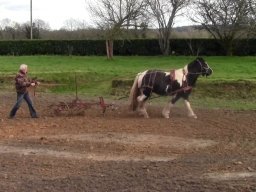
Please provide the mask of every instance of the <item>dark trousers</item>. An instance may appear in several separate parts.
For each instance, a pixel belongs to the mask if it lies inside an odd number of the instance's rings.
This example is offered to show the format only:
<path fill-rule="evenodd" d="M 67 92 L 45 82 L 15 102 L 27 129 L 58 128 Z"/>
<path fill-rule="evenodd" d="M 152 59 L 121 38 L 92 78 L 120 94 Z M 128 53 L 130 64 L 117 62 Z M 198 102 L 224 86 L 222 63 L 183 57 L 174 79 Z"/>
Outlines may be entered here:
<path fill-rule="evenodd" d="M 12 118 L 14 117 L 17 111 L 20 107 L 22 103 L 23 99 L 25 100 L 28 105 L 30 113 L 30 114 L 32 118 L 37 117 L 37 114 L 34 108 L 28 92 L 24 93 L 17 93 L 17 101 L 15 105 L 13 107 L 11 111 L 9 116 Z"/>

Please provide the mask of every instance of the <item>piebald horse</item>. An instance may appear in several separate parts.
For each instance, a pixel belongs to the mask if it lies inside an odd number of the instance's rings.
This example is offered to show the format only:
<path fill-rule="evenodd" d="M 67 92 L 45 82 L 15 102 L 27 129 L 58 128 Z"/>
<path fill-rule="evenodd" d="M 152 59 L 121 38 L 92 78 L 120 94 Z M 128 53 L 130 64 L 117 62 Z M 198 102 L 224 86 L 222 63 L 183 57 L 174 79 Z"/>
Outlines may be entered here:
<path fill-rule="evenodd" d="M 205 61 L 203 58 L 198 57 L 193 61 L 182 68 L 173 70 L 169 72 L 165 72 L 160 70 L 148 70 L 137 74 L 130 92 L 129 101 L 130 99 L 130 106 L 131 110 L 135 111 L 137 109 L 139 113 L 145 117 L 145 118 L 149 118 L 145 105 L 146 102 L 150 97 L 153 92 L 161 96 L 172 96 L 172 99 L 168 103 L 163 109 L 162 114 L 164 118 L 169 118 L 171 108 L 180 98 L 184 98 L 185 105 L 188 111 L 188 117 L 198 118 L 194 112 L 191 107 L 189 100 L 189 96 L 191 93 L 192 89 L 196 84 L 197 79 L 200 75 L 205 76 L 211 75 L 213 71 Z"/>

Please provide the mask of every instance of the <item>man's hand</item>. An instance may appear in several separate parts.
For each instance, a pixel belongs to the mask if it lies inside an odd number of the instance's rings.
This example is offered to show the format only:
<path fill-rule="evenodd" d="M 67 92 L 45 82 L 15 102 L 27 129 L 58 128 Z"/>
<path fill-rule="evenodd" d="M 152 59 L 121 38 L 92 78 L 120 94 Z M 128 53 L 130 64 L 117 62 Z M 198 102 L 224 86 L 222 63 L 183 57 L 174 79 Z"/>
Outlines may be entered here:
<path fill-rule="evenodd" d="M 33 82 L 30 84 L 32 87 L 40 85 L 40 82 L 36 81 L 37 82 Z"/>

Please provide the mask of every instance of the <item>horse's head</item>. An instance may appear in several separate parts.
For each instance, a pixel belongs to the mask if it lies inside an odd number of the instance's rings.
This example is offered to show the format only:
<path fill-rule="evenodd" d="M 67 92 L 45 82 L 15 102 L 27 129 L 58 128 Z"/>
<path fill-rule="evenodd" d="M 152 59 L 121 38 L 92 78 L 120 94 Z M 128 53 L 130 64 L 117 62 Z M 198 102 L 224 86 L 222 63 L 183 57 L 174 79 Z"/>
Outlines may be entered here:
<path fill-rule="evenodd" d="M 188 69 L 189 73 L 194 74 L 192 73 L 197 74 L 204 76 L 208 76 L 211 75 L 213 71 L 204 59 L 200 57 L 197 58 L 197 59 L 192 62 L 188 65 Z"/>

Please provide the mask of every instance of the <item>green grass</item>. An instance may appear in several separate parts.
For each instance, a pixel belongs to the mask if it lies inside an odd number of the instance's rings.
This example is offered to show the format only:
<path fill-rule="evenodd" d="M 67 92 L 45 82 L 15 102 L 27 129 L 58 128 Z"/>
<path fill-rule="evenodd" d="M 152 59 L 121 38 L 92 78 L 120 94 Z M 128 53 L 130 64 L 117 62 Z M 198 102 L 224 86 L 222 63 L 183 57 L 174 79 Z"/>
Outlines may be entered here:
<path fill-rule="evenodd" d="M 191 101 L 191 105 L 200 107 L 201 108 L 221 109 L 225 109 L 242 110 L 255 110 L 256 108 L 256 100 L 238 99 L 234 99 L 220 98 L 222 99 L 216 98 L 206 97 L 201 99 L 193 98 L 193 96 L 192 95 Z"/>
<path fill-rule="evenodd" d="M 50 74 L 79 73 L 91 73 L 94 77 L 94 73 L 99 75 L 103 74 L 109 77 L 120 77 L 133 76 L 138 72 L 148 69 L 153 68 L 168 70 L 175 68 L 179 68 L 192 61 L 195 57 L 176 56 L 164 57 L 160 56 L 148 57 L 137 56 L 129 57 L 115 57 L 115 59 L 110 61 L 105 59 L 107 57 L 98 57 L 92 56 L 88 57 L 72 56 L 14 56 L 1 56 L 0 59 L 1 74 L 12 74 L 16 72 L 20 64 L 25 63 L 29 65 L 30 71 L 31 74 L 49 78 L 54 76 Z M 205 59 L 214 70 L 214 74 L 209 80 L 235 80 L 239 79 L 256 80 L 256 57 L 204 57 Z"/>
<path fill-rule="evenodd" d="M 86 94 L 92 96 L 96 96 L 103 95 L 109 98 L 111 91 L 111 82 L 115 79 L 133 79 L 137 73 L 149 69 L 160 69 L 168 71 L 176 68 L 180 68 L 192 61 L 196 57 L 188 56 L 172 56 L 168 57 L 158 56 L 134 56 L 130 57 L 126 56 L 117 56 L 112 60 L 107 60 L 106 57 L 90 56 L 0 56 L 0 79 L 2 83 L 2 87 L 11 83 L 11 79 L 16 74 L 20 64 L 25 63 L 29 65 L 29 77 L 36 77 L 43 82 L 41 87 L 47 87 L 46 84 L 53 83 L 61 85 L 55 87 L 47 88 L 47 90 L 60 93 L 74 93 L 75 89 L 75 73 L 77 77 L 79 94 Z M 206 103 L 212 103 L 212 106 L 217 105 L 229 108 L 230 106 L 238 109 L 242 109 L 245 107 L 249 109 L 256 108 L 255 103 L 255 86 L 250 87 L 249 93 L 250 93 L 249 99 L 242 97 L 233 97 L 235 92 L 222 92 L 220 98 L 220 93 L 215 93 L 215 89 L 207 89 L 212 85 L 219 87 L 230 83 L 236 87 L 236 83 L 241 80 L 251 82 L 254 86 L 256 83 L 256 57 L 203 57 L 212 68 L 214 72 L 212 76 L 208 78 L 199 78 L 199 88 L 200 84 L 204 84 L 203 89 L 196 91 L 195 98 L 193 98 L 195 104 L 199 106 L 203 106 L 200 101 L 205 100 Z M 238 94 L 241 95 L 241 90 Z"/>

